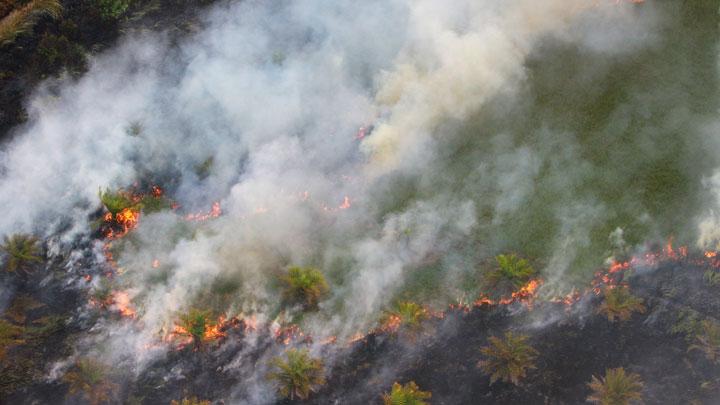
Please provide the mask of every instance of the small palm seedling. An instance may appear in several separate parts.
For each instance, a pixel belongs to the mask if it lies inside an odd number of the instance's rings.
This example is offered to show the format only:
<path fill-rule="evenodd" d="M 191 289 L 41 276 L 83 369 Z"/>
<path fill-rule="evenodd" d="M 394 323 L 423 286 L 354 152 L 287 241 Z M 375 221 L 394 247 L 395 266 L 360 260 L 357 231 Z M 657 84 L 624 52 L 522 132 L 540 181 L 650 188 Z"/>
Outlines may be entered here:
<path fill-rule="evenodd" d="M 38 263 L 42 262 L 41 251 L 37 238 L 33 236 L 24 234 L 16 234 L 9 237 L 4 237 L 4 243 L 0 245 L 0 249 L 6 254 L 7 258 L 5 266 L 6 271 L 11 272 L 16 272 L 21 271 L 28 274 L 32 269 L 31 267 L 33 263 Z"/>
<path fill-rule="evenodd" d="M 598 403 L 602 405 L 626 405 L 641 402 L 642 390 L 644 385 L 639 375 L 634 373 L 626 373 L 623 368 L 617 368 L 613 369 L 607 369 L 604 377 L 600 377 L 592 376 L 592 380 L 588 385 L 593 392 L 587 399 L 589 402 Z"/>
<path fill-rule="evenodd" d="M 192 309 L 186 313 L 181 315 L 175 329 L 175 335 L 184 336 L 192 339 L 193 346 L 196 350 L 201 347 L 207 333 L 215 324 L 210 315 L 210 312 L 196 309 Z"/>
<path fill-rule="evenodd" d="M 704 273 L 703 278 L 704 282 L 709 286 L 713 287 L 719 285 L 720 285 L 720 272 L 712 270 L 709 270 Z"/>
<path fill-rule="evenodd" d="M 280 279 L 285 283 L 283 294 L 284 299 L 290 303 L 300 303 L 307 309 L 312 309 L 317 308 L 319 301 L 328 293 L 329 289 L 327 282 L 321 272 L 313 268 L 290 267 L 287 274 Z"/>
<path fill-rule="evenodd" d="M 272 364 L 276 370 L 268 374 L 268 378 L 276 383 L 278 392 L 282 397 L 290 399 L 307 399 L 311 392 L 316 392 L 325 382 L 323 364 L 320 359 L 311 357 L 307 350 L 290 349 L 286 351 L 286 358 L 277 357 L 272 360 Z"/>
<path fill-rule="evenodd" d="M 10 347 L 24 343 L 25 340 L 23 338 L 25 331 L 23 327 L 15 325 L 5 320 L 0 319 L 0 361 L 4 360 L 6 352 Z"/>
<path fill-rule="evenodd" d="M 100 200 L 104 206 L 111 214 L 115 216 L 126 210 L 139 211 L 140 207 L 139 201 L 137 201 L 128 193 L 121 190 L 117 191 L 108 190 L 103 191 L 102 189 L 99 193 Z"/>
<path fill-rule="evenodd" d="M 496 256 L 497 267 L 487 274 L 487 279 L 490 284 L 495 287 L 499 287 L 504 292 L 516 290 L 527 284 L 536 273 L 535 269 L 531 266 L 528 260 L 520 258 L 514 254 Z"/>
<path fill-rule="evenodd" d="M 405 326 L 411 331 L 417 331 L 421 326 L 423 321 L 429 317 L 427 310 L 417 303 L 410 301 L 400 301 L 395 306 L 395 308 L 385 314 L 382 321 L 382 325 L 381 329 L 391 332 L 396 332 L 400 327 Z"/>
<path fill-rule="evenodd" d="M 421 391 L 414 381 L 411 381 L 403 386 L 397 382 L 394 383 L 390 392 L 383 394 L 383 399 L 384 405 L 427 405 L 430 404 L 424 400 L 431 398 L 431 393 L 426 391 Z"/>
<path fill-rule="evenodd" d="M 62 13 L 62 6 L 59 0 L 33 0 L 22 6 L 12 11 L 6 16 L 0 19 L 0 46 L 6 44 L 12 43 L 17 37 L 32 30 L 38 20 L 43 16 L 48 16 L 56 19 L 60 17 Z"/>
<path fill-rule="evenodd" d="M 71 370 L 67 372 L 62 380 L 69 385 L 69 389 L 68 393 L 71 395 L 81 394 L 89 402 L 94 405 L 107 402 L 111 400 L 117 390 L 118 386 L 107 379 L 107 369 L 103 364 L 91 359 L 81 359 L 74 364 Z"/>
<path fill-rule="evenodd" d="M 189 398 L 184 398 L 180 401 L 174 400 L 171 401 L 171 405 L 211 405 L 211 402 L 208 400 L 201 400 L 196 397 L 191 397 Z"/>
<path fill-rule="evenodd" d="M 485 355 L 487 359 L 481 360 L 478 364 L 486 374 L 490 374 L 491 384 L 498 380 L 519 385 L 521 380 L 526 376 L 527 370 L 535 368 L 534 361 L 537 356 L 537 351 L 527 343 L 528 336 L 522 335 L 516 335 L 509 331 L 505 333 L 504 339 L 493 336 L 489 338 L 490 344 L 480 349 L 481 353 Z"/>
<path fill-rule="evenodd" d="M 630 293 L 629 288 L 619 286 L 614 288 L 606 288 L 604 292 L 604 300 L 598 309 L 598 313 L 604 314 L 610 322 L 614 322 L 616 318 L 622 321 L 629 320 L 634 312 L 644 313 L 645 309 L 642 299 L 634 296 Z"/>
<path fill-rule="evenodd" d="M 705 354 L 706 358 L 716 364 L 720 363 L 720 326 L 718 323 L 708 320 L 703 320 L 701 323 L 701 330 L 695 337 L 696 343 L 690 346 L 688 350 L 700 350 Z"/>

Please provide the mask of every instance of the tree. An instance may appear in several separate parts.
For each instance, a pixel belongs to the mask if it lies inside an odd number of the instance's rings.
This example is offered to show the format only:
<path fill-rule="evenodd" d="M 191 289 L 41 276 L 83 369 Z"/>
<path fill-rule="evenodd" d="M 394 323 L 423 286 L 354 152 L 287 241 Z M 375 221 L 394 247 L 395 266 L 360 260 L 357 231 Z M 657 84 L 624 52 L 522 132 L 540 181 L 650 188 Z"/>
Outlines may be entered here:
<path fill-rule="evenodd" d="M 640 402 L 642 396 L 641 392 L 644 385 L 639 375 L 634 373 L 627 374 L 623 368 L 617 368 L 613 369 L 607 369 L 604 377 L 599 378 L 593 375 L 591 382 L 587 384 L 593 392 L 586 400 L 604 405 L 627 405 L 634 402 Z"/>
<path fill-rule="evenodd" d="M 645 308 L 643 304 L 643 300 L 631 294 L 628 287 L 617 286 L 613 288 L 609 287 L 604 290 L 604 300 L 598 309 L 598 313 L 602 313 L 607 317 L 609 321 L 614 322 L 616 318 L 622 321 L 629 320 L 634 312 L 645 313 Z"/>
<path fill-rule="evenodd" d="M 38 243 L 38 239 L 32 235 L 22 234 L 16 234 L 9 237 L 5 235 L 4 243 L 0 248 L 7 256 L 7 260 L 5 266 L 6 271 L 14 273 L 20 271 L 27 273 L 31 272 L 33 263 L 39 263 L 43 261 L 41 254 L 41 249 Z"/>
<path fill-rule="evenodd" d="M 490 285 L 498 289 L 501 294 L 516 290 L 527 284 L 536 273 L 535 269 L 531 266 L 528 260 L 520 258 L 514 254 L 496 256 L 497 267 L 488 273 L 486 277 Z"/>
<path fill-rule="evenodd" d="M 274 381 L 277 385 L 278 392 L 281 396 L 292 400 L 296 398 L 303 399 L 307 399 L 311 392 L 316 392 L 325 382 L 323 364 L 320 359 L 311 357 L 307 350 L 290 349 L 286 351 L 286 359 L 279 357 L 274 358 L 271 363 L 277 370 L 268 374 L 268 378 Z"/>
<path fill-rule="evenodd" d="M 407 327 L 410 331 L 416 331 L 420 328 L 423 321 L 428 318 L 428 313 L 426 309 L 417 303 L 410 301 L 401 301 L 396 304 L 394 309 L 387 312 L 382 319 L 383 329 L 394 333 L 399 327 L 403 326 Z"/>
<path fill-rule="evenodd" d="M 708 320 L 703 320 L 701 323 L 701 331 L 695 337 L 696 343 L 689 347 L 688 351 L 695 350 L 700 350 L 705 354 L 706 358 L 714 363 L 720 363 L 720 326 L 715 322 Z"/>
<path fill-rule="evenodd" d="M 403 386 L 396 381 L 393 385 L 390 393 L 383 394 L 384 405 L 427 405 L 430 404 L 424 400 L 431 398 L 431 393 L 426 391 L 421 391 L 414 381 L 411 381 Z"/>
<path fill-rule="evenodd" d="M 526 376 L 527 370 L 535 368 L 534 361 L 537 355 L 537 351 L 527 343 L 528 336 L 524 335 L 516 335 L 509 331 L 505 333 L 504 339 L 493 336 L 489 338 L 490 345 L 481 348 L 481 353 L 488 357 L 484 360 L 481 360 L 478 364 L 485 372 L 491 376 L 491 385 L 499 379 L 506 382 L 510 382 L 516 385 L 520 385 L 520 380 Z"/>
<path fill-rule="evenodd" d="M 307 309 L 313 309 L 317 308 L 319 302 L 329 291 L 328 285 L 322 273 L 314 268 L 305 268 L 293 266 L 289 268 L 287 274 L 281 278 L 285 285 L 283 293 L 284 299 L 290 303 L 301 303 Z"/>
<path fill-rule="evenodd" d="M 207 330 L 213 327 L 215 323 L 212 319 L 209 311 L 199 310 L 194 308 L 184 314 L 180 315 L 175 334 L 182 336 L 186 336 L 191 338 L 193 343 L 194 348 L 198 349 L 202 346 Z"/>
<path fill-rule="evenodd" d="M 69 385 L 69 395 L 81 394 L 93 405 L 109 402 L 114 395 L 118 388 L 117 384 L 111 383 L 107 378 L 107 367 L 97 361 L 90 359 L 80 359 L 73 365 L 72 369 L 64 375 L 63 381 Z"/>

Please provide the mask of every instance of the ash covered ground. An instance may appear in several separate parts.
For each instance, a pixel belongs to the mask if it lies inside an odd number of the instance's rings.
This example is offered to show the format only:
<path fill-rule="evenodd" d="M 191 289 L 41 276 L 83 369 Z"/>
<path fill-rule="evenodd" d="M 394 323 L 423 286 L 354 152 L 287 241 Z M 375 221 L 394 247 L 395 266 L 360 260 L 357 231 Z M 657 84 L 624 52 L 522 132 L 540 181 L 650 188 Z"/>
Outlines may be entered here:
<path fill-rule="evenodd" d="M 0 281 L 0 403 L 15 404 L 470 404 L 577 404 L 714 404 L 720 402 L 720 182 L 719 159 L 720 2 L 652 0 L 370 1 L 106 1 L 12 0 L 0 8 L 0 207 Z"/>

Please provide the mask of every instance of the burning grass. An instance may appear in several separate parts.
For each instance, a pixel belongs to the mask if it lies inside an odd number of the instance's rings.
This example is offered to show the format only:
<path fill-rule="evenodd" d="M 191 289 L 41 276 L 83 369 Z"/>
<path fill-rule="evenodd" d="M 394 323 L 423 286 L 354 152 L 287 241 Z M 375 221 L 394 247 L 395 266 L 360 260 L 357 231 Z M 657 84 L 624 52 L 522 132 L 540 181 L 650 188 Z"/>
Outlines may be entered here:
<path fill-rule="evenodd" d="M 324 368 L 322 360 L 311 357 L 307 350 L 294 348 L 286 350 L 285 358 L 279 357 L 274 358 L 271 363 L 276 370 L 268 374 L 268 378 L 275 382 L 279 394 L 283 397 L 291 400 L 298 399 L 306 399 L 310 396 L 311 392 L 315 392 L 325 383 Z"/>
<path fill-rule="evenodd" d="M 633 403 L 641 403 L 642 395 L 642 390 L 644 385 L 639 375 L 634 373 L 626 373 L 623 367 L 622 368 L 607 369 L 604 377 L 600 377 L 592 376 L 592 380 L 588 385 L 593 392 L 587 399 L 589 402 L 598 403 L 602 405 L 627 405 Z"/>

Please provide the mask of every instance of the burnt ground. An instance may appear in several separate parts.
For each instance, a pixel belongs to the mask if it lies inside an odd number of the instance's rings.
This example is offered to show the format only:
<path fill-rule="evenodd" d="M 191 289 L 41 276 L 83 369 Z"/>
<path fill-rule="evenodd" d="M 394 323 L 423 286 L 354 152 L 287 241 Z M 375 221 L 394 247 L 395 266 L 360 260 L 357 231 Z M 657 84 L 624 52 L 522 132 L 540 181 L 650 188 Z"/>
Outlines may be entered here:
<path fill-rule="evenodd" d="M 432 404 L 486 403 L 491 404 L 582 404 L 589 393 L 587 383 L 593 375 L 602 375 L 606 368 L 623 367 L 640 375 L 645 383 L 644 400 L 646 404 L 717 403 L 720 399 L 720 367 L 707 360 L 700 351 L 688 351 L 700 319 L 716 319 L 720 309 L 719 285 L 712 286 L 702 279 L 706 271 L 719 272 L 709 264 L 681 260 L 664 262 L 654 269 L 638 269 L 625 278 L 634 294 L 643 298 L 647 311 L 626 321 L 611 322 L 594 311 L 601 299 L 590 293 L 569 309 L 561 303 L 537 303 L 530 312 L 521 302 L 505 306 L 485 305 L 468 310 L 448 310 L 443 318 L 434 318 L 426 322 L 422 334 L 372 333 L 350 346 L 328 344 L 325 356 L 335 360 L 327 362 L 327 383 L 304 404 L 354 404 L 381 403 L 380 395 L 389 390 L 393 382 L 415 381 L 423 390 L 432 391 Z M 281 352 L 285 347 L 267 331 L 256 333 L 251 344 L 246 338 L 243 320 L 226 325 L 226 337 L 196 352 L 189 347 L 174 351 L 150 364 L 135 380 L 118 372 L 114 378 L 120 388 L 113 403 L 161 404 L 188 396 L 211 399 L 219 403 L 234 403 L 239 398 L 246 398 L 253 385 L 247 370 L 265 372 L 270 354 Z M 70 403 L 86 403 L 68 394 L 66 383 L 44 379 L 53 362 L 71 355 L 73 343 L 93 326 L 94 320 L 75 316 L 87 298 L 57 273 L 40 277 L 15 283 L 16 296 L 24 294 L 43 304 L 26 310 L 25 325 L 52 315 L 58 318 L 28 345 L 21 345 L 9 351 L 2 372 L 1 403 L 56 403 L 70 397 Z M 536 363 L 520 387 L 499 381 L 493 384 L 477 365 L 489 336 L 502 334 L 509 329 L 530 335 L 530 343 L 539 353 Z M 243 362 L 253 367 L 226 367 L 243 352 Z M 4 313 L 5 320 L 12 316 L 11 306 Z M 303 346 L 302 338 L 291 344 Z"/>

